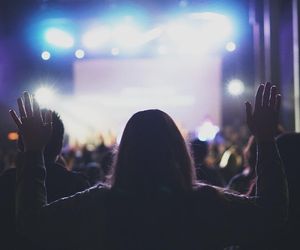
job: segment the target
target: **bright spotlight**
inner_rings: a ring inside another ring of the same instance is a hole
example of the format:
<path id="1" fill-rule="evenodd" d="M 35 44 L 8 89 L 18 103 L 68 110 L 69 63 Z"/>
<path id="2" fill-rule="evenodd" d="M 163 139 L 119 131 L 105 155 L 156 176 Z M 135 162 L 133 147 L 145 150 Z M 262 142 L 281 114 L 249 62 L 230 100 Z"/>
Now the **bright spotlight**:
<path id="1" fill-rule="evenodd" d="M 96 27 L 98 28 L 94 28 L 85 33 L 82 38 L 82 44 L 88 49 L 96 49 L 102 46 L 110 40 L 111 36 L 111 32 L 109 28 L 105 27 Z"/>
<path id="2" fill-rule="evenodd" d="M 226 45 L 226 50 L 230 52 L 233 52 L 236 48 L 236 44 L 233 42 L 228 42 Z"/>
<path id="3" fill-rule="evenodd" d="M 198 13 L 192 13 L 188 15 L 191 20 L 199 20 L 203 22 L 205 24 L 202 29 L 200 33 L 201 33 L 202 37 L 209 41 L 214 43 L 219 41 L 223 41 L 226 39 L 230 39 L 231 36 L 233 32 L 233 27 L 232 22 L 229 17 L 226 16 L 218 13 L 210 12 L 200 12 Z"/>
<path id="4" fill-rule="evenodd" d="M 49 104 L 53 101 L 54 97 L 54 93 L 53 89 L 46 87 L 40 87 L 40 88 L 36 90 L 35 95 L 34 95 L 38 103 L 42 106 L 48 105 Z"/>
<path id="5" fill-rule="evenodd" d="M 118 26 L 117 26 L 114 31 L 114 38 L 118 45 L 121 46 L 125 48 L 133 48 L 138 46 L 142 44 L 141 43 L 142 36 L 139 30 L 136 26 L 128 24 L 123 24 Z"/>
<path id="6" fill-rule="evenodd" d="M 241 80 L 235 79 L 230 81 L 227 87 L 228 88 L 228 92 L 232 95 L 236 96 L 240 95 L 244 92 L 245 86 L 244 88 L 244 84 Z"/>
<path id="7" fill-rule="evenodd" d="M 74 40 L 72 36 L 68 33 L 62 30 L 55 28 L 51 28 L 47 30 L 45 34 L 45 38 L 48 43 L 53 45 L 57 47 L 66 48 L 71 48 L 74 44 Z"/>
<path id="8" fill-rule="evenodd" d="M 85 54 L 84 50 L 80 49 L 79 49 L 75 51 L 75 54 L 76 58 L 80 59 L 84 58 Z"/>
<path id="9" fill-rule="evenodd" d="M 198 128 L 198 136 L 199 140 L 203 141 L 212 140 L 214 139 L 216 135 L 219 131 L 219 127 L 215 125 L 210 121 L 206 121 L 199 127 Z"/>
<path id="10" fill-rule="evenodd" d="M 51 56 L 50 52 L 46 51 L 43 51 L 41 54 L 41 58 L 44 60 L 48 60 L 52 57 Z"/>

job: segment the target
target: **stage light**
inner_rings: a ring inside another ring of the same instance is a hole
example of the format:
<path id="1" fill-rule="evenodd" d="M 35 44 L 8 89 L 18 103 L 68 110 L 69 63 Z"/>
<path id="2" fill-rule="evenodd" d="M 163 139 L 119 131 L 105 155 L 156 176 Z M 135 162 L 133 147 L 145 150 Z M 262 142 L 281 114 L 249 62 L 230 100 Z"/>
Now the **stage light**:
<path id="1" fill-rule="evenodd" d="M 233 42 L 228 42 L 226 45 L 226 50 L 230 52 L 233 52 L 236 48 L 236 44 Z"/>
<path id="2" fill-rule="evenodd" d="M 43 51 L 41 54 L 41 58 L 44 60 L 48 60 L 52 57 L 51 56 L 50 52 L 46 51 Z"/>
<path id="3" fill-rule="evenodd" d="M 45 38 L 48 43 L 57 47 L 66 48 L 71 48 L 74 44 L 74 40 L 72 36 L 68 33 L 62 30 L 55 28 L 51 28 L 47 30 L 45 34 Z"/>
<path id="4" fill-rule="evenodd" d="M 39 87 L 41 88 L 37 89 L 34 95 L 37 101 L 41 106 L 44 106 L 52 103 L 50 102 L 53 102 L 54 98 L 54 90 L 48 87 Z"/>
<path id="5" fill-rule="evenodd" d="M 119 55 L 120 51 L 119 48 L 112 48 L 111 50 L 111 54 L 115 56 Z"/>
<path id="6" fill-rule="evenodd" d="M 244 92 L 245 86 L 244 88 L 244 84 L 241 80 L 235 79 L 233 80 L 231 80 L 228 84 L 227 88 L 229 93 L 232 95 L 236 96 L 240 95 Z"/>
<path id="7" fill-rule="evenodd" d="M 192 38 L 195 33 L 191 26 L 186 22 L 182 20 L 177 20 L 179 21 L 170 22 L 172 23 L 167 24 L 166 29 L 166 34 L 170 37 L 173 42 L 181 44 L 183 43 L 185 44 Z"/>
<path id="8" fill-rule="evenodd" d="M 137 27 L 137 26 L 130 24 L 124 24 L 117 26 L 114 30 L 114 40 L 118 45 L 119 46 L 127 49 L 130 48 L 134 48 L 142 44 L 141 39 L 142 39 L 142 35 Z"/>
<path id="9" fill-rule="evenodd" d="M 108 42 L 111 38 L 111 32 L 109 28 L 105 27 L 97 27 L 95 28 L 94 28 L 85 33 L 82 38 L 82 44 L 88 49 L 95 49 L 99 48 Z"/>
<path id="10" fill-rule="evenodd" d="M 210 12 L 200 12 L 198 13 L 192 13 L 188 15 L 189 19 L 191 20 L 198 21 L 202 21 L 203 26 L 199 32 L 200 35 L 201 33 L 202 38 L 212 44 L 219 44 L 223 42 L 227 39 L 228 40 L 232 36 L 233 32 L 233 26 L 231 21 L 230 18 L 224 15 L 218 13 Z"/>
<path id="11" fill-rule="evenodd" d="M 75 52 L 75 54 L 76 58 L 80 59 L 84 58 L 85 54 L 84 50 L 80 49 L 77 49 Z"/>
<path id="12" fill-rule="evenodd" d="M 215 125 L 210 121 L 205 121 L 200 127 L 199 126 L 197 130 L 198 132 L 198 139 L 202 141 L 213 140 L 218 132 L 219 132 L 219 127 Z"/>
<path id="13" fill-rule="evenodd" d="M 140 43 L 139 41 L 140 44 L 144 44 L 150 41 L 154 40 L 158 38 L 162 35 L 163 31 L 164 30 L 160 27 L 155 27 L 157 28 L 154 28 L 148 31 L 142 35 L 141 36 L 139 39 Z"/>

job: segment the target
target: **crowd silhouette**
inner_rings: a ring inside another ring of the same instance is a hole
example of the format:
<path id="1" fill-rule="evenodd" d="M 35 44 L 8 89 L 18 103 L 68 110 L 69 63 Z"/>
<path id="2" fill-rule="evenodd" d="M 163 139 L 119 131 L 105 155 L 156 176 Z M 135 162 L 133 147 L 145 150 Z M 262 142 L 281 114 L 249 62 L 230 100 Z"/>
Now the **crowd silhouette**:
<path id="1" fill-rule="evenodd" d="M 209 151 L 209 145 L 205 142 L 193 140 L 190 147 L 169 115 L 159 110 L 146 110 L 138 112 L 131 117 L 127 123 L 120 142 L 114 152 L 103 144 L 95 150 L 99 163 L 91 162 L 92 156 L 87 149 L 83 151 L 82 160 L 85 167 L 79 164 L 73 169 L 80 172 L 67 170 L 71 160 L 77 158 L 70 156 L 62 157 L 64 126 L 58 114 L 50 110 L 41 110 L 35 98 L 26 91 L 18 100 L 19 115 L 13 110 L 9 111 L 18 128 L 20 136 L 16 164 L 16 168 L 6 170 L 0 177 L 1 231 L 3 249 L 105 249 L 109 250 L 212 249 L 291 249 L 296 240 L 297 234 L 299 208 L 297 154 L 300 143 L 300 135 L 296 133 L 283 133 L 278 136 L 278 123 L 281 99 L 276 86 L 267 83 L 259 85 L 253 106 L 247 101 L 245 105 L 248 129 L 252 134 L 244 150 L 244 161 L 242 170 L 227 183 L 223 177 L 220 169 L 206 161 Z"/>

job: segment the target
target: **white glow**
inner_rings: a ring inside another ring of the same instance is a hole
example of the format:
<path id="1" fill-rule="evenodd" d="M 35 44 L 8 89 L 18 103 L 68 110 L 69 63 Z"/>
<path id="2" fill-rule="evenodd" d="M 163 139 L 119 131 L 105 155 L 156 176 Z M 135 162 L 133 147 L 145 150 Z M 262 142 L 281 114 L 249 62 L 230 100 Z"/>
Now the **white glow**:
<path id="1" fill-rule="evenodd" d="M 226 16 L 218 13 L 212 12 L 193 12 L 195 13 L 190 13 L 189 16 L 192 19 L 198 19 L 210 21 L 229 22 L 229 18 Z"/>
<path id="2" fill-rule="evenodd" d="M 93 28 L 84 34 L 82 38 L 82 44 L 88 49 L 96 49 L 101 47 L 110 41 L 111 37 L 111 32 L 109 28 L 107 27 L 101 27 L 103 26 L 99 27 Z"/>
<path id="3" fill-rule="evenodd" d="M 189 16 L 191 19 L 198 20 L 202 20 L 208 22 L 206 23 L 211 23 L 215 25 L 217 29 L 213 31 L 218 31 L 222 33 L 225 31 L 227 32 L 231 32 L 232 30 L 232 24 L 230 19 L 226 16 L 218 13 L 210 12 L 201 12 L 197 13 L 193 13 L 189 14 Z"/>
<path id="4" fill-rule="evenodd" d="M 111 50 L 111 54 L 115 56 L 119 55 L 120 51 L 119 48 L 112 48 Z"/>
<path id="5" fill-rule="evenodd" d="M 193 18 L 182 18 L 171 22 L 165 25 L 165 31 L 166 37 L 170 45 L 180 54 L 185 54 L 194 55 L 208 53 L 224 46 L 224 42 L 229 39 L 232 33 L 232 27 L 230 22 L 228 18 L 222 15 L 214 13 L 197 13 L 199 14 L 192 14 L 188 17 L 192 16 Z M 196 19 L 192 15 L 196 15 Z"/>
<path id="6" fill-rule="evenodd" d="M 85 54 L 84 50 L 80 49 L 79 49 L 75 51 L 75 54 L 76 58 L 80 59 L 84 58 Z"/>
<path id="7" fill-rule="evenodd" d="M 228 92 L 232 95 L 236 96 L 240 95 L 244 92 L 245 86 L 244 88 L 244 84 L 241 80 L 235 79 L 230 81 L 227 87 L 228 88 Z"/>
<path id="8" fill-rule="evenodd" d="M 226 45 L 226 50 L 230 52 L 233 52 L 236 48 L 236 44 L 233 42 L 228 42 Z"/>
<path id="9" fill-rule="evenodd" d="M 41 106 L 44 106 L 52 103 L 50 102 L 53 102 L 54 98 L 54 90 L 48 87 L 40 87 L 40 88 L 36 90 L 35 95 L 34 95 L 37 101 Z"/>
<path id="10" fill-rule="evenodd" d="M 162 35 L 163 29 L 161 27 L 157 27 L 157 28 L 152 29 L 141 35 L 140 39 L 139 37 L 139 42 L 140 44 L 144 44 L 155 39 L 156 39 Z"/>
<path id="11" fill-rule="evenodd" d="M 158 48 L 158 52 L 160 55 L 164 55 L 168 53 L 168 50 L 166 46 L 162 45 L 161 44 Z"/>
<path id="12" fill-rule="evenodd" d="M 142 35 L 137 26 L 129 24 L 124 24 L 117 26 L 114 30 L 114 40 L 120 47 L 129 48 L 133 48 L 138 46 L 141 45 L 141 41 Z"/>
<path id="13" fill-rule="evenodd" d="M 187 43 L 191 38 L 195 32 L 189 24 L 183 20 L 180 20 L 172 22 L 166 25 L 166 32 L 167 34 L 171 39 L 172 40 L 177 43 Z"/>
<path id="14" fill-rule="evenodd" d="M 45 38 L 48 43 L 58 47 L 65 48 L 71 48 L 74 44 L 74 40 L 72 36 L 66 32 L 56 28 L 52 28 L 46 31 Z"/>
<path id="15" fill-rule="evenodd" d="M 44 60 L 48 60 L 52 57 L 51 56 L 50 52 L 46 51 L 43 51 L 41 54 L 41 58 Z"/>
<path id="16" fill-rule="evenodd" d="M 199 140 L 205 141 L 209 140 L 213 140 L 218 132 L 219 131 L 219 127 L 215 125 L 210 121 L 206 121 L 199 127 L 198 128 L 198 136 Z"/>

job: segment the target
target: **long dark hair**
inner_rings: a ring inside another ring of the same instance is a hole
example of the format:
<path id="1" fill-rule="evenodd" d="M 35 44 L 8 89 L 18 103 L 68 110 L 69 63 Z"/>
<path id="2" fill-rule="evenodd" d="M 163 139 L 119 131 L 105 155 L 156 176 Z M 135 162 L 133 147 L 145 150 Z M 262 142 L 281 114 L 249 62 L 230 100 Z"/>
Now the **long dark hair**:
<path id="1" fill-rule="evenodd" d="M 176 190 L 188 190 L 192 189 L 195 181 L 195 169 L 189 151 L 181 134 L 171 117 L 165 113 L 159 110 L 145 110 L 134 114 L 129 120 L 125 127 L 112 170 L 111 184 L 112 188 L 117 188 L 130 191 L 152 191 L 161 189 Z"/>

